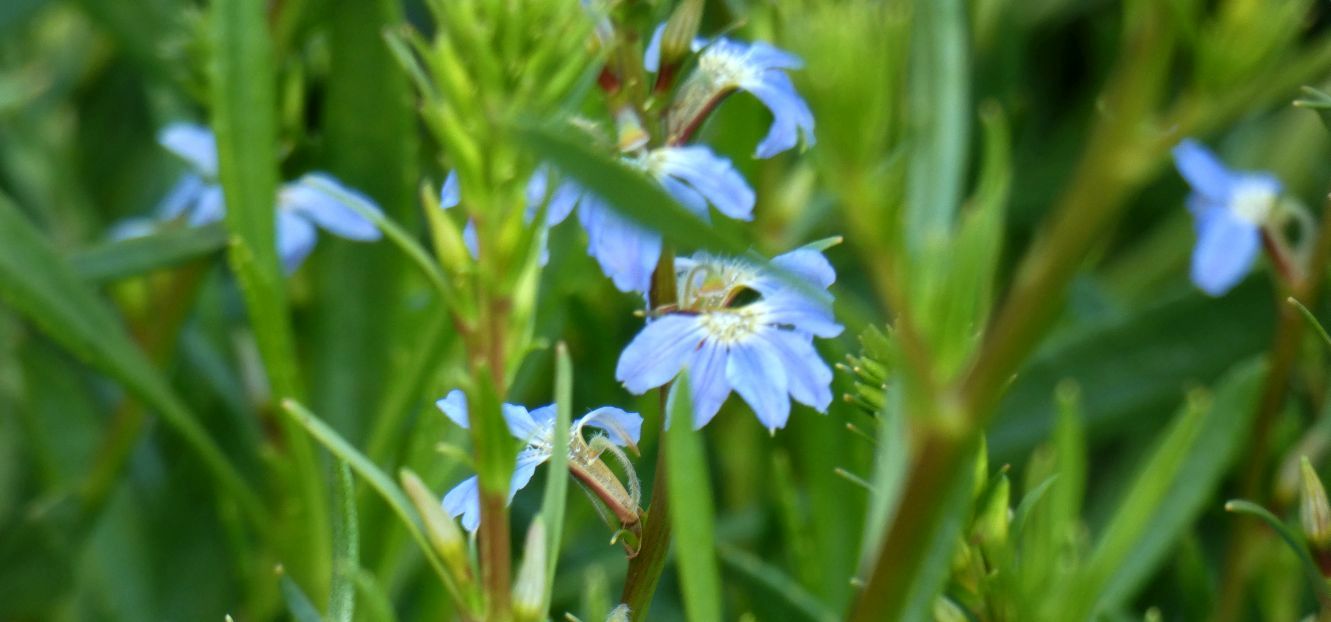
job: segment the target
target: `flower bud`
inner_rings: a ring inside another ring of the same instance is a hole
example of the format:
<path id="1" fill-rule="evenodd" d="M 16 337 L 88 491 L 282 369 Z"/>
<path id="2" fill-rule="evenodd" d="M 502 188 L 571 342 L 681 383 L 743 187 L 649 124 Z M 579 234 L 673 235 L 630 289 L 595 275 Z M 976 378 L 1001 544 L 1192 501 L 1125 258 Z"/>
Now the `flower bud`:
<path id="1" fill-rule="evenodd" d="M 661 44 L 661 67 L 672 66 L 690 52 L 692 43 L 697 36 L 705 2 L 701 0 L 685 0 L 678 5 L 669 19 L 665 28 Z"/>
<path id="2" fill-rule="evenodd" d="M 460 584 L 469 581 L 470 569 L 466 549 L 465 538 L 455 521 L 444 512 L 437 499 L 415 473 L 409 469 L 402 469 L 399 473 L 400 482 L 422 518 L 427 536 L 433 548 L 442 558 L 447 568 Z"/>
<path id="3" fill-rule="evenodd" d="M 428 183 L 423 183 L 420 191 L 421 199 L 430 229 L 433 243 L 441 263 L 451 272 L 456 273 L 468 270 L 472 262 L 463 234 L 449 217 L 439 198 Z"/>
<path id="4" fill-rule="evenodd" d="M 1305 537 L 1314 553 L 1331 552 L 1331 508 L 1323 485 L 1308 459 L 1304 456 L 1301 460 L 1302 488 L 1300 511 L 1300 518 Z"/>
<path id="5" fill-rule="evenodd" d="M 545 528 L 541 517 L 537 516 L 532 523 L 527 534 L 522 561 L 518 571 L 513 590 L 513 609 L 515 618 L 520 621 L 537 621 L 547 619 L 544 610 L 544 600 L 547 584 L 547 546 Z"/>

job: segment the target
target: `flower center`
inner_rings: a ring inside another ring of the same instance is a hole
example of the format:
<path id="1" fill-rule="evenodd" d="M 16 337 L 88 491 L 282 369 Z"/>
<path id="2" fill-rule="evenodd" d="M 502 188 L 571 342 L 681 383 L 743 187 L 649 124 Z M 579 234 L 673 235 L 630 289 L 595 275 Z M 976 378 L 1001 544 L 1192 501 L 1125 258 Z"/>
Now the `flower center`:
<path id="1" fill-rule="evenodd" d="M 737 88 L 754 74 L 753 68 L 740 57 L 731 50 L 723 48 L 724 44 L 718 43 L 708 48 L 698 59 L 699 70 L 709 77 L 712 85 L 718 89 Z"/>
<path id="2" fill-rule="evenodd" d="M 1264 224 L 1268 219 L 1275 204 L 1276 195 L 1269 188 L 1261 184 L 1239 184 L 1231 199 L 1229 208 L 1235 216 L 1247 222 L 1258 225 Z"/>
<path id="3" fill-rule="evenodd" d="M 748 306 L 735 309 L 726 309 L 711 311 L 703 314 L 700 319 L 702 328 L 715 342 L 728 345 L 745 340 L 757 332 L 759 325 L 758 318 Z"/>

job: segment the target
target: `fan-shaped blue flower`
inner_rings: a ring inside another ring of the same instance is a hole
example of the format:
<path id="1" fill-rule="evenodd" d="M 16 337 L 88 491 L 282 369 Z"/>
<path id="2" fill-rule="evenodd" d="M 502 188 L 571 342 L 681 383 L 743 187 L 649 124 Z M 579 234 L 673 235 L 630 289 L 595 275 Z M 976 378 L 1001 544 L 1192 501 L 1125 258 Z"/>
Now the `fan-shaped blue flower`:
<path id="1" fill-rule="evenodd" d="M 549 460 L 552 454 L 556 407 L 552 404 L 529 411 L 524 407 L 511 404 L 502 404 L 502 413 L 510 433 L 526 444 L 518 453 L 510 483 L 508 499 L 510 503 L 517 492 L 528 484 L 538 466 Z M 571 422 L 570 435 L 580 436 L 584 427 L 589 426 L 603 430 L 611 442 L 624 447 L 636 445 L 640 438 L 642 419 L 637 413 L 630 413 L 614 407 L 601 407 Z M 461 516 L 461 523 L 466 530 L 474 531 L 479 527 L 480 513 L 478 478 L 472 475 L 447 492 L 442 501 L 443 508 L 452 516 Z M 451 421 L 464 428 L 469 428 L 467 401 L 464 392 L 455 389 L 435 404 Z"/>
<path id="2" fill-rule="evenodd" d="M 547 220 L 553 225 L 577 207 L 579 221 L 588 234 L 589 254 L 597 260 L 603 271 L 622 292 L 647 292 L 662 247 L 661 235 L 642 227 L 622 216 L 595 194 L 585 190 L 571 180 L 565 180 L 551 197 Z M 754 193 L 731 163 L 703 146 L 658 148 L 626 161 L 630 165 L 639 168 L 657 180 L 671 196 L 704 220 L 710 220 L 709 203 L 724 215 L 741 220 L 751 220 L 755 199 Z"/>
<path id="3" fill-rule="evenodd" d="M 1192 189 L 1187 205 L 1194 218 L 1198 238 L 1192 254 L 1190 275 L 1194 283 L 1211 296 L 1223 295 L 1241 281 L 1260 251 L 1262 231 L 1276 205 L 1281 189 L 1280 181 L 1269 173 L 1233 171 L 1220 162 L 1212 152 L 1193 140 L 1185 140 L 1172 149 L 1176 167 Z"/>
<path id="4" fill-rule="evenodd" d="M 677 107 L 681 114 L 671 115 L 671 135 L 682 135 L 721 98 L 736 90 L 746 91 L 759 99 L 773 115 L 773 121 L 768 133 L 756 148 L 755 156 L 761 159 L 770 157 L 797 146 L 801 135 L 808 146 L 815 143 L 814 118 L 806 102 L 797 92 L 786 71 L 803 68 L 802 60 L 796 56 L 764 42 L 744 43 L 725 38 L 718 38 L 710 42 L 695 40 L 693 47 L 701 50 L 697 62 L 697 68 L 681 89 L 679 97 L 683 104 Z M 659 30 L 648 50 L 645 65 L 654 72 L 659 66 L 660 45 Z"/>
<path id="5" fill-rule="evenodd" d="M 377 227 L 352 207 L 353 202 L 372 210 L 379 210 L 372 200 L 342 184 L 326 173 L 314 172 L 280 186 L 276 200 L 276 235 L 278 252 L 285 270 L 289 274 L 299 266 L 313 249 L 317 240 L 316 226 L 341 237 L 359 241 L 373 241 L 382 237 Z M 226 212 L 223 192 L 217 181 L 216 139 L 208 128 L 190 123 L 173 123 L 159 133 L 159 143 L 191 166 L 193 170 L 182 177 L 157 208 L 157 217 L 162 220 L 184 219 L 191 226 L 200 226 L 221 220 Z"/>
<path id="6" fill-rule="evenodd" d="M 824 413 L 831 401 L 832 371 L 819 357 L 812 344 L 813 337 L 835 337 L 843 328 L 834 321 L 825 288 L 836 278 L 829 263 L 816 251 L 804 249 L 780 257 L 772 262 L 792 274 L 783 277 L 769 269 L 755 267 L 748 261 L 726 260 L 700 255 L 680 262 L 680 309 L 662 314 L 649 322 L 624 350 L 617 365 L 616 377 L 631 393 L 640 394 L 671 381 L 682 370 L 689 369 L 694 409 L 693 426 L 701 427 L 710 421 L 733 390 L 747 402 L 763 425 L 773 432 L 787 423 L 791 398 Z M 737 294 L 747 289 L 761 293 L 760 299 L 742 306 L 734 306 Z M 790 284 L 790 276 L 807 280 L 803 287 Z"/>

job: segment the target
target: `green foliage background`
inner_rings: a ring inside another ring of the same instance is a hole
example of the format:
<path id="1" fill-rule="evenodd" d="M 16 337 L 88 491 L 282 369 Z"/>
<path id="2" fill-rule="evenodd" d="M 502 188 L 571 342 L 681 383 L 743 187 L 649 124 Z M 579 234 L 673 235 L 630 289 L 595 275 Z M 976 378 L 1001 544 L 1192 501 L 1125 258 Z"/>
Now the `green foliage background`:
<path id="1" fill-rule="evenodd" d="M 819 344 L 829 362 L 861 355 L 861 332 L 911 317 L 933 360 L 923 373 L 898 343 L 865 350 L 891 377 L 961 377 L 996 330 L 1014 328 L 1001 400 L 962 408 L 988 441 L 984 480 L 946 479 L 916 557 L 901 561 L 901 602 L 860 605 L 888 619 L 952 615 L 935 594 L 983 619 L 1137 619 L 1153 607 L 1167 619 L 1296 619 L 1316 606 L 1297 556 L 1255 521 L 1224 512 L 1227 498 L 1250 495 L 1284 519 L 1297 512 L 1298 456 L 1322 465 L 1329 438 L 1325 350 L 1312 338 L 1293 336 L 1275 407 L 1258 407 L 1276 329 L 1293 314 L 1265 265 L 1227 297 L 1207 299 L 1186 280 L 1193 230 L 1167 149 L 1186 135 L 1203 139 L 1235 166 L 1277 172 L 1291 195 L 1316 209 L 1331 182 L 1327 135 L 1317 115 L 1289 104 L 1331 74 L 1331 32 L 1323 3 L 1267 0 L 1072 1 L 728 0 L 707 3 L 702 30 L 770 41 L 806 59 L 793 78 L 818 119 L 816 147 L 765 161 L 750 156 L 771 118 L 755 99 L 731 97 L 703 129 L 703 139 L 737 165 L 759 195 L 755 223 L 717 222 L 718 237 L 770 256 L 830 235 L 846 239 L 827 253 L 840 275 L 833 289 L 845 335 Z M 467 445 L 432 403 L 469 374 L 463 350 L 429 280 L 388 240 L 366 246 L 323 235 L 311 260 L 289 280 L 274 271 L 268 200 L 275 183 L 318 168 L 367 193 L 415 240 L 428 240 L 418 184 L 443 181 L 441 151 L 418 114 L 419 96 L 383 36 L 407 23 L 431 33 L 428 8 L 412 0 L 274 0 L 260 13 L 241 1 L 6 0 L 0 13 L 0 620 L 260 620 L 314 612 L 348 620 L 335 597 L 353 585 L 356 620 L 447 620 L 455 608 L 407 529 L 364 479 L 352 480 L 280 405 L 295 398 L 389 476 L 408 466 L 439 496 L 473 469 L 439 444 Z M 678 489 L 705 477 L 713 496 L 710 513 L 671 507 L 683 548 L 714 537 L 719 587 L 693 549 L 670 562 L 650 613 L 657 619 L 733 617 L 839 619 L 854 609 L 877 552 L 881 526 L 914 510 L 878 501 L 907 486 L 905 446 L 933 434 L 919 420 L 948 418 L 943 401 L 918 413 L 918 390 L 863 388 L 847 367 L 833 383 L 839 399 L 826 417 L 796 406 L 788 427 L 771 436 L 735 398 L 700 435 L 681 430 Z M 586 252 L 580 229 L 556 227 L 535 308 L 536 350 L 521 363 L 506 400 L 536 406 L 555 400 L 555 342 L 566 342 L 571 363 L 573 417 L 605 403 L 659 417 L 659 396 L 632 397 L 613 380 L 617 355 L 641 326 L 639 299 L 616 292 Z M 112 244 L 106 233 L 119 220 L 148 213 L 183 169 L 154 140 L 159 127 L 178 119 L 217 122 L 231 209 L 226 224 Z M 616 602 L 627 564 L 582 494 L 568 500 L 551 597 L 551 616 L 601 620 Z M 1001 476 L 1005 511 L 1030 503 L 1029 537 L 984 552 L 1002 578 L 970 582 L 961 551 L 990 545 L 984 510 Z M 542 505 L 545 469 L 512 506 L 515 549 Z M 629 3 L 644 33 L 672 9 L 668 2 Z M 638 475 L 651 482 L 659 430 L 646 429 Z M 521 144 L 577 160 L 574 148 L 538 135 Z M 1261 544 L 1237 562 L 1228 555 L 1237 531 Z M 703 569 L 699 586 L 681 580 L 674 563 Z M 1269 428 L 1269 450 L 1253 450 L 1254 425 Z M 1048 274 L 1049 289 L 1023 290 L 1030 274 Z M 606 111 L 592 102 L 574 111 L 594 119 Z M 967 600 L 1023 602 L 1008 610 Z"/>

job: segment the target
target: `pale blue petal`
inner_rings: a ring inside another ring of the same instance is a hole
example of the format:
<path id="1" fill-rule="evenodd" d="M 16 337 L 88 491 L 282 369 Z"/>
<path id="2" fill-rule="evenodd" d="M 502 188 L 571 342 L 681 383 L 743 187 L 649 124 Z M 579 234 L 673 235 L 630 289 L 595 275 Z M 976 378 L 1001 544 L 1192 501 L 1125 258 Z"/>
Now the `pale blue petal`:
<path id="1" fill-rule="evenodd" d="M 836 274 L 830 263 L 822 253 L 810 248 L 801 248 L 778 256 L 772 259 L 772 264 L 776 267 L 806 280 L 811 284 L 822 289 L 828 288 L 835 282 Z"/>
<path id="2" fill-rule="evenodd" d="M 834 374 L 814 349 L 811 336 L 784 330 L 769 330 L 765 335 L 781 358 L 787 375 L 789 391 L 792 399 L 825 413 L 832 400 L 831 382 Z"/>
<path id="3" fill-rule="evenodd" d="M 799 96 L 787 75 L 778 71 L 770 71 L 764 73 L 759 80 L 745 83 L 741 86 L 758 98 L 772 113 L 773 121 L 768 134 L 759 144 L 755 152 L 755 157 L 768 158 L 797 146 L 801 132 L 807 145 L 812 146 L 815 142 L 813 116 L 804 100 Z"/>
<path id="4" fill-rule="evenodd" d="M 1223 295 L 1243 279 L 1259 252 L 1261 243 L 1259 227 L 1235 217 L 1225 210 L 1218 210 L 1200 223 L 1198 240 L 1192 255 L 1191 276 L 1194 283 L 1205 292 L 1213 296 Z"/>
<path id="5" fill-rule="evenodd" d="M 511 477 L 508 495 L 508 502 L 511 503 L 517 492 L 528 485 L 534 474 L 536 468 L 550 458 L 549 452 L 527 447 L 518 453 L 514 471 Z"/>
<path id="6" fill-rule="evenodd" d="M 630 413 L 618 408 L 609 406 L 596 409 L 580 418 L 573 426 L 576 430 L 578 424 L 599 428 L 607 432 L 611 441 L 621 446 L 636 445 L 640 439 L 643 420 L 641 416 L 636 413 Z"/>
<path id="7" fill-rule="evenodd" d="M 565 220 L 576 206 L 582 194 L 581 188 L 571 181 L 566 181 L 555 186 L 555 190 L 549 198 L 549 204 L 546 214 L 546 226 L 553 226 Z M 554 179 L 553 169 L 544 164 L 537 168 L 528 182 L 525 192 L 527 202 L 525 216 L 528 222 L 532 221 L 541 205 L 545 201 L 550 184 Z"/>
<path id="8" fill-rule="evenodd" d="M 523 441 L 530 441 L 541 431 L 527 409 L 523 406 L 505 403 L 501 407 L 502 415 L 512 436 Z"/>
<path id="9" fill-rule="evenodd" d="M 442 508 L 451 516 L 461 516 L 461 525 L 467 530 L 473 532 L 478 529 L 480 522 L 480 503 L 477 476 L 472 476 L 463 481 L 448 492 L 442 500 Z"/>
<path id="10" fill-rule="evenodd" d="M 458 178 L 456 171 L 450 171 L 447 176 L 441 189 L 440 200 L 440 207 L 446 210 L 450 209 L 460 204 L 460 190 Z"/>
<path id="11" fill-rule="evenodd" d="M 765 42 L 758 41 L 750 44 L 747 53 L 747 60 L 754 66 L 765 70 L 780 69 L 796 70 L 803 68 L 803 61 L 798 56 L 775 47 Z"/>
<path id="12" fill-rule="evenodd" d="M 681 181 L 668 177 L 664 177 L 659 180 L 662 185 L 673 198 L 691 212 L 703 220 L 710 223 L 710 217 L 707 200 L 696 190 Z"/>
<path id="13" fill-rule="evenodd" d="M 760 332 L 743 343 L 737 344 L 730 349 L 725 371 L 726 379 L 734 389 L 750 406 L 757 417 L 770 432 L 783 427 L 788 419 L 790 408 L 787 379 L 782 359 Z"/>
<path id="14" fill-rule="evenodd" d="M 1173 148 L 1172 152 L 1176 167 L 1195 192 L 1215 202 L 1226 203 L 1232 191 L 1235 175 L 1208 149 L 1192 139 L 1185 139 Z"/>
<path id="15" fill-rule="evenodd" d="M 532 420 L 538 428 L 552 427 L 554 425 L 557 413 L 556 405 L 552 404 L 531 410 L 529 414 Z"/>
<path id="16" fill-rule="evenodd" d="M 353 201 L 362 208 L 378 212 L 379 208 L 367 197 L 341 184 L 335 179 L 323 173 L 312 173 L 293 183 L 286 184 L 281 190 L 280 197 L 281 207 L 299 214 L 327 231 L 344 238 L 360 241 L 380 240 L 381 234 L 376 225 L 351 206 Z M 324 190 L 323 184 L 337 189 L 336 193 Z"/>
<path id="17" fill-rule="evenodd" d="M 221 187 L 216 185 L 206 185 L 199 194 L 198 199 L 187 212 L 187 223 L 191 226 L 201 226 L 222 220 L 225 214 L 224 194 Z"/>
<path id="18" fill-rule="evenodd" d="M 726 361 L 729 354 L 726 348 L 711 341 L 706 341 L 696 353 L 689 366 L 689 379 L 694 404 L 694 428 L 699 429 L 707 424 L 717 413 L 731 391 L 726 372 L 727 366 Z"/>
<path id="19" fill-rule="evenodd" d="M 844 327 L 836 323 L 830 307 L 824 302 L 812 300 L 800 293 L 788 291 L 779 291 L 754 304 L 761 305 L 762 314 L 764 323 L 778 325 L 790 326 L 797 330 L 826 338 L 834 337 L 840 334 Z"/>
<path id="20" fill-rule="evenodd" d="M 470 257 L 474 260 L 478 258 L 479 254 L 479 247 L 477 230 L 474 219 L 468 219 L 462 235 L 465 246 L 469 253 Z"/>
<path id="21" fill-rule="evenodd" d="M 458 389 L 453 389 L 443 398 L 436 401 L 436 405 L 449 419 L 462 428 L 467 429 L 469 425 L 467 402 L 466 396 L 464 392 Z"/>
<path id="22" fill-rule="evenodd" d="M 657 152 L 662 160 L 661 173 L 680 180 L 695 190 L 722 213 L 732 218 L 743 220 L 751 220 L 755 199 L 754 193 L 729 160 L 715 155 L 711 150 L 703 146 L 689 146 L 691 147 L 665 148 Z"/>
<path id="23" fill-rule="evenodd" d="M 199 175 L 190 173 L 181 177 L 153 211 L 161 220 L 172 220 L 180 216 L 199 201 L 207 185 Z"/>
<path id="24" fill-rule="evenodd" d="M 134 217 L 123 220 L 116 224 L 108 231 L 107 235 L 110 240 L 117 241 L 148 236 L 156 232 L 159 221 L 155 219 L 146 217 Z"/>
<path id="25" fill-rule="evenodd" d="M 667 24 L 663 22 L 656 27 L 651 37 L 648 45 L 644 54 L 644 68 L 651 73 L 655 73 L 659 71 L 662 39 Z"/>
<path id="26" fill-rule="evenodd" d="M 697 315 L 667 314 L 652 321 L 630 342 L 621 355 L 616 368 L 616 378 L 632 393 L 641 394 L 653 388 L 663 385 L 673 379 L 684 366 L 690 354 L 696 350 L 703 337 L 702 329 Z"/>
<path id="27" fill-rule="evenodd" d="M 201 175 L 211 179 L 217 177 L 217 149 L 214 135 L 209 128 L 196 124 L 179 122 L 168 125 L 159 132 L 158 142 L 166 149 L 187 162 Z"/>
<path id="28" fill-rule="evenodd" d="M 312 251 L 317 240 L 315 228 L 310 222 L 288 210 L 278 210 L 276 218 L 276 233 L 278 252 L 283 264 L 284 269 L 287 274 L 294 272 Z"/>
<path id="29" fill-rule="evenodd" d="M 589 253 L 597 260 L 605 274 L 610 277 L 617 288 L 625 292 L 645 292 L 649 288 L 652 274 L 661 252 L 662 243 L 660 235 L 644 229 L 617 214 L 597 198 L 585 194 L 579 211 L 579 218 L 589 237 Z"/>

